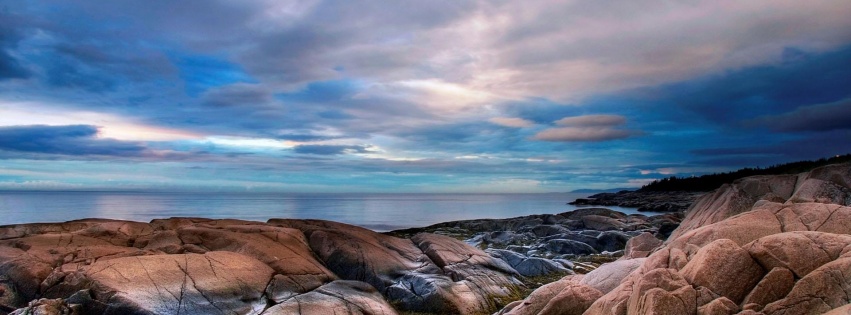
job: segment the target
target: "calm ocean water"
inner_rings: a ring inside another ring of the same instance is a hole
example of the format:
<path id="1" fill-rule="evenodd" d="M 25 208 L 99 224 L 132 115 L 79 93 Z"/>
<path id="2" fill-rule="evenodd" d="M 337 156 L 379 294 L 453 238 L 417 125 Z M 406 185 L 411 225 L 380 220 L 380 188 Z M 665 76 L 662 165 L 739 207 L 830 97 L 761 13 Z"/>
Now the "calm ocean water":
<path id="1" fill-rule="evenodd" d="M 253 193 L 179 193 L 101 192 L 12 192 L 0 192 L 0 225 L 40 222 L 58 222 L 86 218 L 111 218 L 146 222 L 156 218 L 180 217 L 232 218 L 259 221 L 265 221 L 271 218 L 323 219 L 348 223 L 380 231 L 423 226 L 446 221 L 486 218 L 504 218 L 534 214 L 550 214 L 568 211 L 578 208 L 565 203 L 588 195 L 572 193 L 530 194 L 309 194 Z M 625 213 L 637 213 L 634 209 L 628 208 L 608 207 Z"/>

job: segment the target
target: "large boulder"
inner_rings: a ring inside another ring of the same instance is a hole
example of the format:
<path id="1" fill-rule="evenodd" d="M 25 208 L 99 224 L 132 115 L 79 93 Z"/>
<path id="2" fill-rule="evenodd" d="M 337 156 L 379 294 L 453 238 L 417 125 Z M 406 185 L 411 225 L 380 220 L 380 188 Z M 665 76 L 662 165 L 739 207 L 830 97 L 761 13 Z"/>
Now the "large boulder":
<path id="1" fill-rule="evenodd" d="M 623 259 L 642 258 L 647 257 L 655 249 L 662 245 L 663 241 L 657 238 L 651 233 L 646 232 L 629 239 L 625 245 Z"/>
<path id="2" fill-rule="evenodd" d="M 674 269 L 667 269 L 657 268 L 643 275 L 632 287 L 632 294 L 626 305 L 628 314 L 682 314 L 684 315 L 696 313 L 696 307 L 697 293 L 693 287 Z"/>
<path id="3" fill-rule="evenodd" d="M 851 243 L 851 235 L 844 235 L 816 232 L 790 232 L 767 236 L 750 243 L 745 246 L 753 257 L 763 266 L 767 268 L 781 268 L 792 271 L 796 277 L 802 278 L 817 268 L 838 258 L 842 250 Z"/>
<path id="4" fill-rule="evenodd" d="M 274 301 L 279 302 L 296 294 L 307 292 L 335 279 L 337 277 L 319 262 L 312 253 L 301 231 L 293 229 L 253 225 L 236 225 L 221 229 L 198 227 L 184 227 L 177 230 L 178 235 L 184 244 L 196 245 L 205 250 L 234 252 L 255 258 L 273 269 L 276 274 L 272 282 L 269 293 Z"/>
<path id="5" fill-rule="evenodd" d="M 726 239 L 719 239 L 701 248 L 681 271 L 684 278 L 692 285 L 705 287 L 718 294 L 728 298 L 738 305 L 766 273 L 761 266 L 751 258 L 748 252 L 740 247 L 733 241 Z"/>
<path id="6" fill-rule="evenodd" d="M 851 259 L 851 255 L 844 255 L 844 257 L 823 265 L 799 280 L 788 294 L 782 299 L 766 305 L 762 312 L 769 315 L 813 314 L 824 313 L 847 304 L 851 303 Z"/>
<path id="7" fill-rule="evenodd" d="M 604 264 L 584 276 L 581 281 L 582 284 L 595 288 L 605 294 L 609 292 L 621 284 L 622 280 L 628 275 L 636 269 L 644 262 L 645 258 L 637 258 L 639 259 L 619 260 L 613 262 Z"/>
<path id="8" fill-rule="evenodd" d="M 532 294 L 522 301 L 508 306 L 498 313 L 508 315 L 531 315 L 554 314 L 581 314 L 597 299 L 603 294 L 600 291 L 589 286 L 580 283 L 582 276 L 568 276 L 558 281 L 547 284 L 534 291 Z"/>
<path id="9" fill-rule="evenodd" d="M 779 176 L 758 176 L 743 178 L 731 184 L 726 184 L 696 200 L 686 212 L 686 217 L 668 239 L 675 239 L 681 236 L 686 232 L 696 228 L 718 222 L 735 215 L 749 211 L 757 200 L 765 200 L 784 203 L 793 193 L 798 176 L 794 175 L 783 175 Z"/>
<path id="10" fill-rule="evenodd" d="M 788 269 L 780 267 L 775 267 L 768 272 L 765 276 L 745 298 L 741 305 L 755 304 L 760 306 L 764 306 L 770 303 L 778 300 L 786 296 L 794 286 L 795 282 L 794 274 Z"/>
<path id="11" fill-rule="evenodd" d="M 688 232 L 697 228 L 719 222 L 727 218 L 749 211 L 759 200 L 780 203 L 808 203 L 835 204 L 851 207 L 851 163 L 844 163 L 825 166 L 814 169 L 809 172 L 796 175 L 779 175 L 757 176 L 742 178 L 731 184 L 726 184 L 712 192 L 700 198 L 686 211 L 687 215 L 678 228 L 674 231 L 669 240 L 674 240 Z"/>

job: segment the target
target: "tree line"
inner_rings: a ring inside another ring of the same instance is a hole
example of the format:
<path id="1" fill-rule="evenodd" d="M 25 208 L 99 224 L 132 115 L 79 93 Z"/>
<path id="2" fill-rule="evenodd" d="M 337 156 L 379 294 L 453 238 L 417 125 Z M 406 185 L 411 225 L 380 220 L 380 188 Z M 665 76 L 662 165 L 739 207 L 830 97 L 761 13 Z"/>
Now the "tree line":
<path id="1" fill-rule="evenodd" d="M 659 179 L 641 187 L 638 191 L 709 191 L 717 188 L 726 183 L 730 183 L 738 179 L 749 176 L 762 175 L 795 174 L 808 171 L 821 166 L 838 163 L 851 162 L 851 154 L 847 154 L 811 161 L 801 161 L 770 166 L 765 168 L 744 168 L 731 172 L 707 174 L 699 176 L 683 177 L 672 176 L 667 178 Z"/>

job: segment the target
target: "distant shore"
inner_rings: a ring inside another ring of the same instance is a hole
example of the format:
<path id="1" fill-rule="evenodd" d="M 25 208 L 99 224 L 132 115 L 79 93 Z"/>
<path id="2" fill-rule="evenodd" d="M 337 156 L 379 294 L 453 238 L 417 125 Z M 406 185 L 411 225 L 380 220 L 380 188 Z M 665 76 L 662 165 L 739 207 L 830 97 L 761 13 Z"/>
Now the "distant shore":
<path id="1" fill-rule="evenodd" d="M 695 200 L 707 192 L 675 191 L 629 191 L 626 190 L 617 192 L 607 192 L 595 194 L 584 198 L 579 198 L 567 204 L 578 206 L 615 206 L 627 208 L 636 208 L 641 212 L 681 212 L 687 210 Z"/>

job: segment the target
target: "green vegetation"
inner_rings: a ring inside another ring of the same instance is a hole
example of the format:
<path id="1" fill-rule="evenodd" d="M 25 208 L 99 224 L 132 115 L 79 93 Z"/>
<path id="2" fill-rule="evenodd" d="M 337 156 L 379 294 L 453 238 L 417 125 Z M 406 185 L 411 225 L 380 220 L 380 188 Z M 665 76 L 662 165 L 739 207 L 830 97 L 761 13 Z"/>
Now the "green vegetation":
<path id="1" fill-rule="evenodd" d="M 802 161 L 776 165 L 765 168 L 745 168 L 732 172 L 709 174 L 700 176 L 684 177 L 671 177 L 653 181 L 638 190 L 644 192 L 669 191 L 709 191 L 717 188 L 723 184 L 732 182 L 738 179 L 749 176 L 764 175 L 795 174 L 808 171 L 821 166 L 839 163 L 851 162 L 851 154 L 845 154 L 825 159 L 825 158 L 813 161 Z"/>

